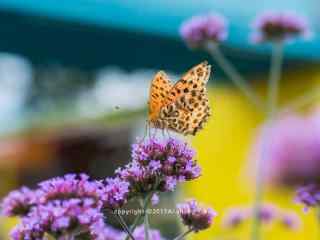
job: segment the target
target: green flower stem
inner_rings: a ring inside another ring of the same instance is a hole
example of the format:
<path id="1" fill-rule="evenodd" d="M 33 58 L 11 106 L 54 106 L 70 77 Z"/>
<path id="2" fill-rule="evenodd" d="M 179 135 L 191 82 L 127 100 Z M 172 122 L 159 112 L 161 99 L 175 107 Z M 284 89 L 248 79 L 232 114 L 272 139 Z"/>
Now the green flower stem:
<path id="1" fill-rule="evenodd" d="M 149 228 L 150 230 L 149 222 L 148 213 L 146 212 L 144 216 L 144 230 L 145 240 L 149 240 Z M 147 209 L 146 209 L 147 211 L 149 210 Z"/>
<path id="2" fill-rule="evenodd" d="M 194 230 L 190 228 L 191 229 L 189 229 L 185 232 L 179 235 L 175 238 L 173 239 L 176 240 L 181 240 L 185 238 L 183 237 L 185 237 Z"/>
<path id="3" fill-rule="evenodd" d="M 284 42 L 280 41 L 279 42 L 275 42 L 273 45 L 271 58 L 270 75 L 269 79 L 268 98 L 268 113 L 269 117 L 275 116 L 274 115 L 277 110 L 279 90 L 279 84 L 281 76 L 282 65 L 283 59 L 283 43 Z"/>
<path id="4" fill-rule="evenodd" d="M 127 225 L 123 218 L 122 217 L 118 212 L 116 215 L 118 221 L 122 227 L 128 235 L 132 240 L 136 240 L 135 239 L 130 229 Z"/>
<path id="5" fill-rule="evenodd" d="M 213 59 L 217 62 L 224 72 L 233 82 L 243 93 L 258 109 L 262 110 L 265 108 L 263 102 L 248 83 L 240 74 L 235 68 L 225 57 L 220 50 L 218 45 L 214 43 L 208 43 L 206 49 Z"/>
<path id="6" fill-rule="evenodd" d="M 152 192 L 146 196 L 143 203 L 144 213 L 144 232 L 145 240 L 149 240 L 149 235 L 150 227 L 149 223 L 148 208 L 153 192 Z"/>
<path id="7" fill-rule="evenodd" d="M 265 139 L 268 139 L 268 126 L 275 116 L 277 112 L 278 96 L 279 88 L 279 84 L 281 76 L 283 57 L 283 42 L 280 41 L 273 44 L 271 60 L 269 81 L 268 82 L 268 93 L 267 118 L 267 122 L 263 131 L 264 136 L 265 134 Z M 256 184 L 254 204 L 253 211 L 253 219 L 251 233 L 251 240 L 261 240 L 261 221 L 259 216 L 263 199 L 264 188 L 263 184 L 264 176 L 265 158 L 267 150 L 267 145 L 269 141 L 267 140 L 266 144 L 262 143 L 261 152 L 261 156 L 257 164 Z"/>
<path id="8" fill-rule="evenodd" d="M 138 202 L 140 202 L 140 206 L 143 210 L 143 214 L 138 216 L 135 218 L 133 223 L 130 227 L 130 229 L 129 227 L 131 233 L 133 233 L 136 228 L 141 220 L 144 219 L 145 214 L 146 212 L 146 208 L 148 205 L 152 196 L 153 192 L 152 193 L 146 196 L 146 201 L 142 201 L 144 200 L 142 199 Z M 128 234 L 125 239 L 125 240 L 129 240 L 130 236 Z"/>

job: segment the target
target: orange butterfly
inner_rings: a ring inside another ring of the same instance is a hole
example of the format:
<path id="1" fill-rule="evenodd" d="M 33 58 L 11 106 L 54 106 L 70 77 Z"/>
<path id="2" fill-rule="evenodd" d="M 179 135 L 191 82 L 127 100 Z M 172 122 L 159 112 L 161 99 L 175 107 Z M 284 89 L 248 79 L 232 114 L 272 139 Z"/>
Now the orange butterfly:
<path id="1" fill-rule="evenodd" d="M 151 126 L 155 128 L 168 129 L 184 135 L 195 135 L 203 126 L 210 116 L 210 109 L 207 95 L 206 86 L 210 76 L 211 66 L 205 61 L 195 66 L 182 76 L 180 80 L 173 85 L 164 71 L 160 71 L 156 74 L 151 83 L 149 101 L 149 112 L 148 121 Z"/>

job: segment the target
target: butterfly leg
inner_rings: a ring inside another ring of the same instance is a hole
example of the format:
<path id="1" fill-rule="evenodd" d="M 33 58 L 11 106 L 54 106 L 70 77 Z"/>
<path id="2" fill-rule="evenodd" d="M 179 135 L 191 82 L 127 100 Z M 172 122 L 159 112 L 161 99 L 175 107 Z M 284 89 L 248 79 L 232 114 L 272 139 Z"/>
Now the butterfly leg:
<path id="1" fill-rule="evenodd" d="M 168 138 L 172 137 L 170 136 L 170 132 L 167 128 L 166 130 L 165 128 L 166 134 L 168 137 Z"/>
<path id="2" fill-rule="evenodd" d="M 144 137 L 143 135 L 142 141 L 144 141 L 148 135 L 149 128 L 149 124 L 148 121 L 146 121 L 145 126 Z"/>

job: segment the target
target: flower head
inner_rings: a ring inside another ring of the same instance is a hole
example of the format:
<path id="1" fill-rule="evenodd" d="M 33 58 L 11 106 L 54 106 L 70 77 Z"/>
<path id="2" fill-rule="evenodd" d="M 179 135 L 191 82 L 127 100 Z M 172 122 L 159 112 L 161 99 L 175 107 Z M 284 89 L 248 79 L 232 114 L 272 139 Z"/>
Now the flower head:
<path id="1" fill-rule="evenodd" d="M 21 222 L 12 232 L 12 237 L 15 239 L 43 239 L 40 237 L 47 233 L 57 236 L 62 233 L 76 234 L 76 232 L 87 233 L 94 239 L 102 232 L 102 226 L 106 227 L 104 223 L 104 216 L 99 210 L 94 207 L 94 202 L 91 198 L 86 201 L 82 201 L 78 199 L 70 199 L 66 200 L 54 200 L 44 205 L 40 205 L 33 207 L 28 216 L 24 217 Z"/>
<path id="2" fill-rule="evenodd" d="M 201 173 L 201 169 L 194 159 L 195 152 L 186 145 L 188 144 L 172 138 L 162 141 L 152 138 L 144 142 L 138 142 L 132 146 L 132 162 L 123 168 L 116 171 L 117 176 L 123 180 L 130 183 L 130 192 L 131 196 L 152 191 L 173 191 L 177 183 L 194 179 L 199 177 Z"/>
<path id="3" fill-rule="evenodd" d="M 224 227 L 229 228 L 235 228 L 241 225 L 244 221 L 248 219 L 250 215 L 247 209 L 239 208 L 231 208 L 224 217 L 223 222 Z"/>
<path id="4" fill-rule="evenodd" d="M 253 155 L 256 161 L 264 161 L 264 177 L 267 182 L 279 186 L 295 186 L 311 182 L 316 182 L 320 181 L 320 127 L 319 114 L 312 114 L 311 117 L 303 117 L 295 115 L 287 115 L 275 120 L 264 128 L 264 132 L 260 136 L 255 147 Z"/>
<path id="5" fill-rule="evenodd" d="M 133 233 L 135 240 L 145 240 L 144 226 L 142 225 L 140 226 L 138 226 Z M 150 229 L 152 230 L 149 230 L 149 235 L 150 239 L 155 240 L 164 240 L 164 239 L 161 235 L 160 231 L 154 229 Z"/>
<path id="6" fill-rule="evenodd" d="M 306 210 L 311 207 L 316 207 L 320 206 L 320 185 L 318 184 L 310 184 L 299 188 L 296 193 L 296 197 L 295 198 L 296 202 L 303 204 L 305 206 L 305 210 Z"/>
<path id="7" fill-rule="evenodd" d="M 271 41 L 290 40 L 297 37 L 301 37 L 308 38 L 311 34 L 307 21 L 303 18 L 293 13 L 287 12 L 265 12 L 260 15 L 254 20 L 253 25 L 254 32 L 252 35 L 252 41 L 258 43 L 260 42 Z"/>
<path id="8" fill-rule="evenodd" d="M 202 47 L 208 42 L 216 42 L 216 43 L 224 41 L 227 37 L 227 24 L 225 18 L 219 15 L 206 15 L 202 16 L 195 16 L 188 20 L 183 23 L 180 29 L 180 34 L 184 41 L 192 48 L 197 48 Z"/>
<path id="9" fill-rule="evenodd" d="M 301 221 L 298 215 L 291 211 L 289 211 L 281 214 L 280 219 L 280 223 L 286 228 L 292 230 L 296 230 L 300 227 L 301 223 Z"/>
<path id="10" fill-rule="evenodd" d="M 9 193 L 3 200 L 1 204 L 1 210 L 2 208 L 1 214 L 7 216 L 23 216 L 28 214 L 32 205 L 34 205 L 36 200 L 35 197 L 35 192 L 30 189 L 26 187 L 23 187 L 18 190 L 15 190 Z"/>
<path id="11" fill-rule="evenodd" d="M 160 200 L 159 197 L 159 195 L 155 193 L 154 193 L 151 198 L 151 202 L 153 206 L 158 204 Z"/>
<path id="12" fill-rule="evenodd" d="M 37 193 L 39 201 L 42 204 L 46 203 L 52 200 L 60 199 L 80 198 L 78 199 L 85 198 L 90 198 L 98 202 L 100 198 L 103 186 L 101 182 L 95 181 L 90 181 L 88 176 L 84 174 L 77 175 L 75 174 L 68 174 L 62 177 L 58 177 L 44 181 L 39 184 L 39 189 Z"/>
<path id="13" fill-rule="evenodd" d="M 104 192 L 102 193 L 103 205 L 105 207 L 111 209 L 115 209 L 121 207 L 127 200 L 127 199 L 129 192 L 129 186 L 130 184 L 126 181 L 123 180 L 118 177 L 114 177 L 116 178 L 110 178 L 106 179 L 106 183 L 104 188 Z"/>
<path id="14" fill-rule="evenodd" d="M 261 222 L 267 224 L 272 222 L 278 215 L 278 209 L 273 205 L 269 204 L 265 204 L 263 205 L 262 205 L 259 211 L 258 216 Z"/>
<path id="15" fill-rule="evenodd" d="M 211 226 L 213 219 L 217 214 L 215 211 L 210 208 L 206 208 L 202 207 L 194 200 L 189 200 L 189 201 L 177 205 L 178 210 L 181 218 L 184 224 L 194 231 L 197 232 L 208 228 Z"/>

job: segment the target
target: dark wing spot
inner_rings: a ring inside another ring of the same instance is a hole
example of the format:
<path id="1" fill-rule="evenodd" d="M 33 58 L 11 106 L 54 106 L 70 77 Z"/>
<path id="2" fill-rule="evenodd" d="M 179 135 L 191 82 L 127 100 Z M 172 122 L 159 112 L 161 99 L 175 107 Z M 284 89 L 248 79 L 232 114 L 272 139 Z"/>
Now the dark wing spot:
<path id="1" fill-rule="evenodd" d="M 183 93 L 188 93 L 189 91 L 188 87 L 187 89 L 186 87 L 183 91 L 185 92 Z"/>
<path id="2" fill-rule="evenodd" d="M 193 88 L 197 88 L 198 86 L 199 85 L 195 84 L 194 83 Z"/>

